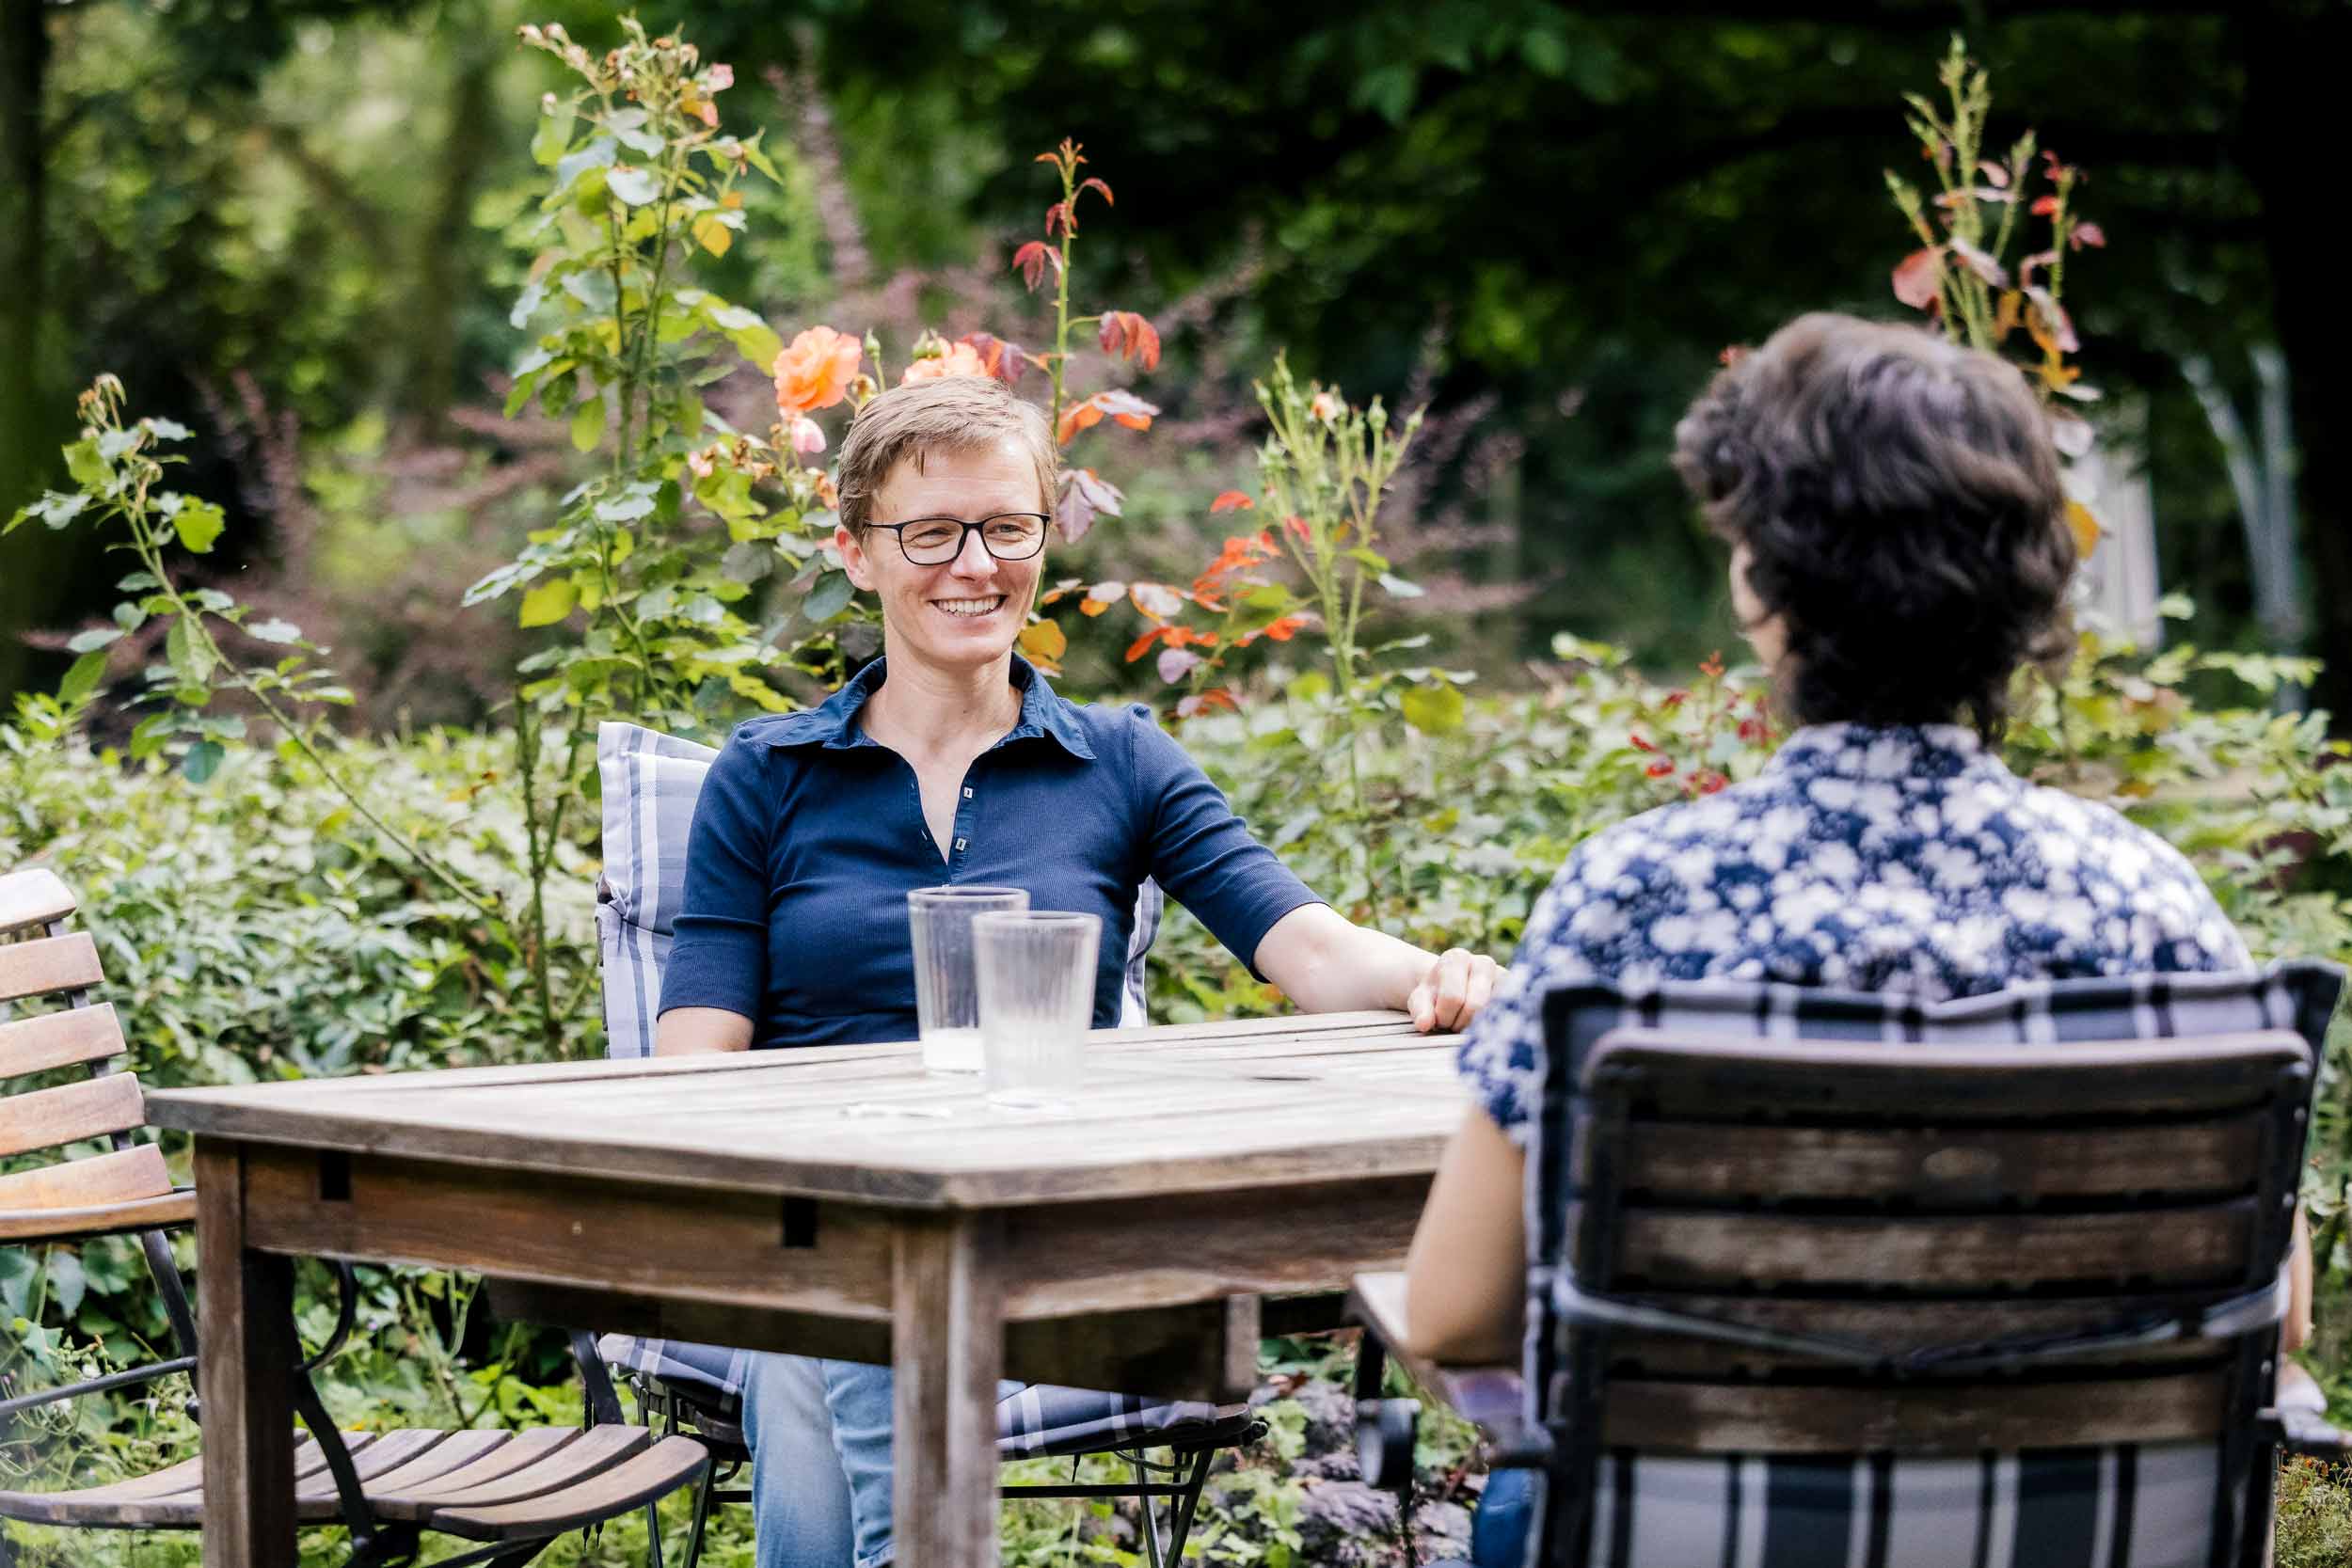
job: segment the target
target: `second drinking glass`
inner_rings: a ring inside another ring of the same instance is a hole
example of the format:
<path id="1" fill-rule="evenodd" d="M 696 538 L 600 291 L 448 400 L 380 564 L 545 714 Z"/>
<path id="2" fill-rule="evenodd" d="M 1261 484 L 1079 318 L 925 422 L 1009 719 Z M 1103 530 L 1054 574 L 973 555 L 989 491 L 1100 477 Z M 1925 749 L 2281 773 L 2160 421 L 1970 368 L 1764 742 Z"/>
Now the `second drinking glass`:
<path id="1" fill-rule="evenodd" d="M 1095 915 L 1073 912 L 1033 911 L 979 915 L 973 922 L 986 1087 L 992 1101 L 1031 1106 L 1058 1104 L 1053 1092 L 1075 1087 L 1081 1074 L 1083 1043 L 1092 1018 L 1102 921 Z"/>

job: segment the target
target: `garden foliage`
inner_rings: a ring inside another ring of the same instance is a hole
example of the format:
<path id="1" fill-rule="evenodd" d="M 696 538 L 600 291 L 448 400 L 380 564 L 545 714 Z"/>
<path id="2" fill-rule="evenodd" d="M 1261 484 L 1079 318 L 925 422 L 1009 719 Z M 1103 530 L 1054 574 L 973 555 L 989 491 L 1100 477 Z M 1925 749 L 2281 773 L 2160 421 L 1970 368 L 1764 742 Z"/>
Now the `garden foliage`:
<path id="1" fill-rule="evenodd" d="M 61 690 L 23 700 L 0 732 L 0 867 L 47 863 L 82 891 L 142 1077 L 156 1086 L 536 1059 L 596 1053 L 594 725 L 617 717 L 700 735 L 820 695 L 872 640 L 832 547 L 834 491 L 819 460 L 848 412 L 888 380 L 879 337 L 814 324 L 790 336 L 693 281 L 744 236 L 744 182 L 775 176 L 755 138 L 724 134 L 717 104 L 733 72 L 625 20 L 618 46 L 598 55 L 554 27 L 523 30 L 572 77 L 546 102 L 532 152 L 546 172 L 508 412 L 563 420 L 580 452 L 580 478 L 521 550 L 466 594 L 538 634 L 496 731 L 345 737 L 315 717 L 341 693 L 323 649 L 187 574 L 221 532 L 219 510 L 162 487 L 179 428 L 133 416 L 110 377 L 87 395 L 62 490 L 9 523 L 101 530 L 132 562 L 113 624 L 85 633 Z M 1382 508 L 1421 425 L 1297 375 L 1278 356 L 1258 388 L 1268 429 L 1249 489 L 1203 486 L 1195 511 L 1232 531 L 1188 584 L 1125 576 L 1057 584 L 1021 642 L 1049 671 L 1100 617 L 1136 618 L 1124 667 L 1154 673 L 1166 717 L 1263 839 L 1345 914 L 1419 942 L 1510 953 L 1535 895 L 1574 845 L 1601 826 L 1753 776 L 1779 739 L 1756 673 L 1711 658 L 1684 682 L 1654 679 L 1616 648 L 1563 636 L 1529 690 L 1486 692 L 1430 659 L 1431 631 L 1381 546 L 1409 524 Z M 2309 683 L 2308 664 L 2173 646 L 2152 655 L 2089 633 L 2062 676 L 2024 675 L 2008 755 L 2023 774 L 2112 803 L 2183 848 L 2262 955 L 2352 956 L 2352 773 L 2319 719 L 2272 711 L 2280 686 Z M 459 1424 L 577 1418 L 560 1346 L 482 1320 L 469 1283 L 416 1271 L 370 1271 L 362 1335 L 327 1373 L 331 1403 L 356 1422 Z M 1158 368 L 1160 333 L 1134 309 L 1073 310 L 1079 225 L 1113 212 L 1112 190 L 1069 140 L 1043 154 L 1060 198 L 1010 262 L 1030 291 L 1053 290 L 1052 346 L 929 331 L 908 345 L 899 379 L 986 374 L 1040 396 L 1066 449 L 1159 413 L 1119 378 Z M 1950 115 L 1914 103 L 1945 189 L 1942 233 L 1899 191 L 1927 246 L 1896 281 L 1970 340 L 2025 323 L 2054 394 L 2077 395 L 2058 294 L 2059 256 L 2090 232 L 2067 212 L 2073 172 L 2057 166 L 2046 285 L 1994 277 L 2033 158 L 2029 140 L 2000 164 L 1978 158 L 1982 81 L 1952 66 Z M 1 1377 L 25 1386 L 151 1354 L 164 1329 L 133 1252 L 107 1243 L 0 1255 Z M 1277 1446 L 1221 1480 L 1200 1543 L 1209 1562 L 1316 1561 L 1316 1488 L 1349 1485 L 1343 1462 L 1306 1450 L 1328 1347 L 1285 1345 L 1267 1390 Z M 0 1434 L 0 1474 L 51 1486 L 143 1468 L 190 1435 L 184 1386 L 97 1402 Z M 1152 956 L 1153 1017 L 1168 1022 L 1277 1011 L 1283 1002 L 1184 917 Z M 2330 1040 L 2308 1194 L 2324 1267 L 2344 1274 L 2352 1115 L 2342 1037 Z M 1106 1511 L 1017 1509 L 1008 1518 L 1009 1561 L 1134 1561 Z M 1123 512 L 1120 486 L 1073 459 L 1053 510 L 1068 542 Z M 1461 1480 L 1462 1435 L 1440 1431 L 1431 1473 Z M 747 1560 L 740 1519 L 723 1522 L 713 1562 Z M 114 657 L 142 635 L 155 655 L 130 671 Z M 623 1561 L 628 1526 L 583 1560 Z M 2311 1496 L 2343 1511 L 2333 1481 L 2306 1476 Z M 122 706 L 137 717 L 118 743 L 102 721 Z"/>

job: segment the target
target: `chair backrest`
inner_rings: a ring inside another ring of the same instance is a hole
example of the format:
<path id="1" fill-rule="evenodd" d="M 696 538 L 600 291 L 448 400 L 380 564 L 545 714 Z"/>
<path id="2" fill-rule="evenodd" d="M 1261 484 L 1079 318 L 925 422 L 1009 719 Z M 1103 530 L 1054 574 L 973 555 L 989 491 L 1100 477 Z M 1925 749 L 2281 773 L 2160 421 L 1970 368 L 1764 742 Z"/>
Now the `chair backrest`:
<path id="1" fill-rule="evenodd" d="M 1531 1300 L 1530 1398 L 1559 1451 L 1544 1551 L 1555 1564 L 1661 1560 L 1660 1543 L 1846 1532 L 1883 1544 L 1886 1561 L 2006 1559 L 2005 1541 L 2051 1563 L 2248 1563 L 2256 1410 L 2270 1398 L 2282 1275 L 2308 1126 L 2316 1041 L 2341 976 L 2311 965 L 2283 974 L 2204 977 L 2187 1003 L 2137 1009 L 2147 1034 L 2198 1012 L 2245 1020 L 2242 1028 L 2197 1037 L 2087 1037 L 2050 1020 L 2134 1019 L 2092 1006 L 2062 986 L 1935 1009 L 1877 998 L 1720 999 L 1709 1027 L 1692 1027 L 1691 997 L 1554 996 L 1547 1017 L 1571 1079 L 1545 1096 L 1549 1134 Z M 1720 1026 L 1745 1012 L 1746 1037 Z"/>
<path id="2" fill-rule="evenodd" d="M 674 941 L 674 922 L 682 908 L 687 847 L 695 806 L 705 776 L 717 754 L 715 749 L 636 725 L 608 721 L 598 728 L 598 756 L 604 858 L 597 910 L 609 1055 L 636 1056 L 651 1054 L 663 970 Z M 1139 892 L 1130 933 L 1121 1025 L 1145 1023 L 1146 959 L 1159 927 L 1166 896 L 1148 879 Z"/>
<path id="3" fill-rule="evenodd" d="M 112 1069 L 127 1047 L 113 1007 L 90 995 L 103 979 L 97 945 L 88 932 L 67 929 L 77 901 L 62 880 L 44 868 L 0 875 L 0 1162 L 94 1140 L 108 1140 L 114 1148 L 0 1176 L 0 1242 L 54 1218 L 56 1212 L 94 1210 L 169 1196 L 174 1190 L 161 1152 L 153 1144 L 130 1137 L 145 1125 L 144 1100 L 135 1074 Z M 16 1093 L 14 1084 L 24 1076 L 78 1067 L 89 1069 L 90 1076 L 54 1086 Z M 27 1010 L 26 1002 L 40 1002 L 45 1010 Z"/>

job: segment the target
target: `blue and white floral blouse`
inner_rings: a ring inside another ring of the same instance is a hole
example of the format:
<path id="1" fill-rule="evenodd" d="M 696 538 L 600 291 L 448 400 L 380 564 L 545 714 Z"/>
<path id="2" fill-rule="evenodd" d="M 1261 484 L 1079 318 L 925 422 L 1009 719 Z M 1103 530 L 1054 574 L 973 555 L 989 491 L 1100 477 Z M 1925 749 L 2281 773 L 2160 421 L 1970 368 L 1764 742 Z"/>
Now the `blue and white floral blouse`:
<path id="1" fill-rule="evenodd" d="M 2249 954 L 2195 871 L 2172 847 L 2106 807 L 2018 779 L 1965 728 L 1830 724 L 1798 730 L 1755 780 L 1621 822 L 1581 844 L 1532 911 L 1523 942 L 1494 1000 L 1474 1022 L 1459 1052 L 1459 1069 L 1495 1122 L 1520 1142 L 1542 1079 L 1540 994 L 1555 981 L 1605 978 L 1631 985 L 1717 977 L 1911 993 L 1927 1002 L 1988 991 L 2026 980 L 2249 967 Z"/>

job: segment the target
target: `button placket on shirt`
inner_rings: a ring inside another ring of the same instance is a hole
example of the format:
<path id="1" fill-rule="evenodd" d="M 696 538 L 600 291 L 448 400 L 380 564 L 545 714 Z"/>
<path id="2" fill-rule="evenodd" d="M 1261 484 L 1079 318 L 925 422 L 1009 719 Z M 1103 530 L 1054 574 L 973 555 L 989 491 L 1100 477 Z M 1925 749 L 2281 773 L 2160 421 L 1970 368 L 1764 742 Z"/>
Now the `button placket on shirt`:
<path id="1" fill-rule="evenodd" d="M 977 812 L 975 785 L 968 782 L 961 786 L 959 802 L 953 823 L 952 851 L 955 857 L 954 868 L 960 869 L 966 856 Z M 977 762 L 972 766 L 976 772 L 978 766 Z"/>

